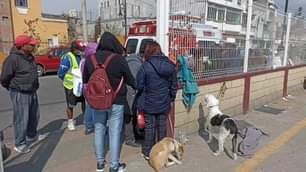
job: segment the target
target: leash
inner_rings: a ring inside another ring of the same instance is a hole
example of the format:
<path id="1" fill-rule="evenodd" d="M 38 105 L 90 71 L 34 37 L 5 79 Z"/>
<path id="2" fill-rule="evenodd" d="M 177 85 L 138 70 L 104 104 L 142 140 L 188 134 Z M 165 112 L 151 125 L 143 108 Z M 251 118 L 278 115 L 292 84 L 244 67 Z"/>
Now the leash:
<path id="1" fill-rule="evenodd" d="M 222 86 L 220 87 L 219 92 L 217 96 L 218 99 L 223 98 L 227 89 L 228 89 L 226 85 L 226 82 L 223 82 Z"/>
<path id="2" fill-rule="evenodd" d="M 173 111 L 173 106 L 171 106 L 171 109 L 169 114 L 168 115 L 168 120 L 170 124 L 170 133 L 171 137 L 175 138 L 174 137 L 174 128 L 173 123 L 171 117 L 170 113 L 171 115 Z"/>

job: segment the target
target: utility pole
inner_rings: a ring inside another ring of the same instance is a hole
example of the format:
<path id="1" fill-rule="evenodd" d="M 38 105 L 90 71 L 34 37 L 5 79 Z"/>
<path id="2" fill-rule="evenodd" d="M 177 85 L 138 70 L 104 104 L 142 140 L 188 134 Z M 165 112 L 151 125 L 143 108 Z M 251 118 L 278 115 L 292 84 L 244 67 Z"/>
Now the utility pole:
<path id="1" fill-rule="evenodd" d="M 83 41 L 87 43 L 88 42 L 88 38 L 87 25 L 87 11 L 86 0 L 81 0 L 81 4 L 82 16 L 83 32 Z"/>
<path id="2" fill-rule="evenodd" d="M 280 43 L 279 49 L 282 50 L 284 49 L 284 44 L 283 46 L 284 41 L 284 37 L 286 30 L 286 26 L 285 25 L 287 16 L 288 18 L 287 14 L 288 10 L 288 6 L 289 0 L 286 0 L 285 3 L 285 7 L 284 11 L 285 15 L 283 21 L 283 28 L 281 40 L 281 45 Z"/>
<path id="3" fill-rule="evenodd" d="M 127 28 L 127 0 L 124 0 L 124 20 L 125 34 L 125 38 L 126 40 L 128 35 Z"/>

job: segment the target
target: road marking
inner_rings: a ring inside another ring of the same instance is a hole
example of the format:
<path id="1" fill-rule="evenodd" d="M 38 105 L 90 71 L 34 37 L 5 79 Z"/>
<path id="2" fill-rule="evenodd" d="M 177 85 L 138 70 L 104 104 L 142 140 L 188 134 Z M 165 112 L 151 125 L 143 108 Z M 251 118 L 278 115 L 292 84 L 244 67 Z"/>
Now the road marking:
<path id="1" fill-rule="evenodd" d="M 245 161 L 241 164 L 235 169 L 235 172 L 249 172 L 254 171 L 256 167 L 275 153 L 279 151 L 281 147 L 285 145 L 287 143 L 302 130 L 306 127 L 306 118 L 299 122 L 298 122 L 291 128 L 273 140 L 267 145 L 257 152 L 253 157 L 254 158 Z"/>

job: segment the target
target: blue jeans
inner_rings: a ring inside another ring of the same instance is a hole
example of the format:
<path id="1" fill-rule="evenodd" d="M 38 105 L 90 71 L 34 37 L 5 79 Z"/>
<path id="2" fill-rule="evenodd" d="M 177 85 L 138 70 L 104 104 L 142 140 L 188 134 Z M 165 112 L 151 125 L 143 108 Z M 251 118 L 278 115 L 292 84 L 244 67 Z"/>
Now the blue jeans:
<path id="1" fill-rule="evenodd" d="M 90 106 L 90 105 L 86 103 L 85 113 L 84 118 L 85 129 L 88 130 L 93 130 L 94 128 L 94 121 L 93 117 L 94 115 L 93 110 Z"/>
<path id="2" fill-rule="evenodd" d="M 103 111 L 93 110 L 95 126 L 95 144 L 96 158 L 98 163 L 104 163 L 105 159 L 106 150 L 105 149 L 105 144 L 107 140 L 107 135 L 106 134 L 108 128 L 109 144 L 111 159 L 111 167 L 116 170 L 119 166 L 119 162 L 121 150 L 121 136 L 123 124 L 123 120 L 124 106 L 122 105 L 115 105 L 114 103 L 111 110 L 107 111 Z"/>
<path id="3" fill-rule="evenodd" d="M 30 93 L 28 94 L 19 92 L 14 90 L 10 90 L 10 96 L 13 106 L 13 113 L 14 113 L 13 117 L 15 140 L 15 146 L 21 146 L 26 144 L 26 136 L 32 138 L 36 137 L 37 133 L 37 128 L 40 115 L 39 113 L 39 109 L 38 98 L 36 92 L 34 93 Z"/>

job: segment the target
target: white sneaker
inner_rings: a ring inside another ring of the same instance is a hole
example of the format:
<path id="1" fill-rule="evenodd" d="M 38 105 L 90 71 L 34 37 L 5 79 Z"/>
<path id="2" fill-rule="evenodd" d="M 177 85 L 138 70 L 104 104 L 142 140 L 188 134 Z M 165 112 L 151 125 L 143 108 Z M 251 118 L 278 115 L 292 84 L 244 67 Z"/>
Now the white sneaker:
<path id="1" fill-rule="evenodd" d="M 75 127 L 73 119 L 68 119 L 68 126 L 67 127 L 69 131 L 75 131 L 76 130 Z"/>
<path id="2" fill-rule="evenodd" d="M 17 147 L 16 145 L 14 148 L 14 150 L 18 153 L 25 154 L 30 152 L 31 150 L 27 147 L 29 146 L 23 145 Z"/>

